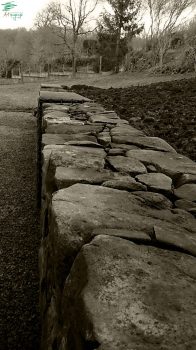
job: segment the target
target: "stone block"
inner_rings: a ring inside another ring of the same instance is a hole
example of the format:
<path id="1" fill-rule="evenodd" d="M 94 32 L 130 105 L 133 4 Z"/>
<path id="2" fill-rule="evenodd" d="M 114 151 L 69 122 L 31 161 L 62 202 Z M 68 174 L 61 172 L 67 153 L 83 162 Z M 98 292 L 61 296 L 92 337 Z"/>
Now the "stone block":
<path id="1" fill-rule="evenodd" d="M 125 125 L 127 126 L 120 126 L 112 128 L 111 132 L 111 136 L 114 137 L 132 136 L 134 136 L 134 135 L 139 137 L 140 136 L 144 136 L 144 133 L 142 131 L 135 128 L 129 125 Z"/>
<path id="2" fill-rule="evenodd" d="M 144 185 L 134 180 L 135 179 L 129 176 L 119 176 L 119 178 L 117 178 L 110 180 L 105 181 L 102 185 L 102 186 L 119 189 L 119 190 L 130 191 L 130 192 L 135 191 L 143 191 L 147 190 L 147 187 Z"/>
<path id="3" fill-rule="evenodd" d="M 69 91 L 70 92 L 66 91 L 62 92 L 62 91 L 57 92 L 48 90 L 42 90 L 40 91 L 39 100 L 42 102 L 56 102 L 63 103 L 67 102 L 68 103 L 79 102 L 79 103 L 91 101 L 89 99 L 73 92 Z"/>
<path id="4" fill-rule="evenodd" d="M 53 134 L 65 134 L 69 135 L 72 134 L 87 133 L 91 132 L 98 133 L 102 131 L 103 129 L 103 127 L 101 126 L 92 124 L 86 125 L 81 124 L 77 125 L 78 124 L 71 121 L 69 124 L 56 124 L 48 125 L 47 130 L 46 128 L 46 133 Z"/>
<path id="5" fill-rule="evenodd" d="M 196 332 L 196 316 L 195 312 L 196 302 L 195 298 L 196 288 L 195 258 L 178 252 L 173 252 L 152 247 L 141 246 L 120 238 L 101 235 L 97 237 L 89 244 L 83 247 L 76 259 L 64 287 L 62 310 L 63 324 L 60 341 L 67 342 L 67 348 L 99 348 L 105 350 L 125 350 L 129 349 L 148 350 L 155 350 L 163 348 L 166 350 L 187 348 L 194 349 L 196 342 L 195 336 Z"/>
<path id="6" fill-rule="evenodd" d="M 112 136 L 112 141 L 113 143 L 126 144 L 132 144 L 140 147 L 146 149 L 152 149 L 160 151 L 171 152 L 177 153 L 176 152 L 173 147 L 172 147 L 165 141 L 157 137 L 144 137 L 127 135 L 123 136 L 119 135 L 121 136 Z"/>
<path id="7" fill-rule="evenodd" d="M 168 246 L 173 233 L 174 237 L 179 236 L 179 248 L 183 249 L 181 237 L 184 237 L 184 250 L 188 249 L 188 242 L 192 242 L 188 251 L 192 254 L 196 255 L 196 243 L 194 239 L 196 228 L 196 219 L 183 218 L 181 214 L 173 214 L 169 209 L 162 210 L 150 207 L 146 201 L 131 193 L 110 188 L 99 186 L 81 184 L 77 184 L 68 188 L 60 190 L 54 194 L 52 202 L 50 236 L 53 237 L 54 255 L 56 275 L 59 284 L 62 284 L 66 276 L 77 253 L 85 243 L 89 243 L 92 238 L 94 230 L 99 228 L 114 229 L 125 229 L 133 232 L 140 231 L 152 237 L 152 244 L 157 242 L 154 233 L 154 227 L 161 228 L 162 232 L 171 233 L 168 239 Z M 178 246 L 177 237 L 174 245 Z M 167 234 L 166 236 L 164 244 L 167 244 Z"/>
<path id="8" fill-rule="evenodd" d="M 70 135 L 64 134 L 48 134 L 48 133 L 42 135 L 42 144 L 43 146 L 47 145 L 51 145 L 55 144 L 58 145 L 62 145 L 66 143 L 67 142 L 72 141 L 76 142 L 77 141 L 81 141 L 88 142 L 86 141 L 96 142 L 96 137 L 90 134 L 91 133 L 77 134 L 68 134 Z"/>
<path id="9" fill-rule="evenodd" d="M 184 156 L 173 152 L 163 152 L 152 150 L 130 150 L 125 154 L 129 157 L 134 158 L 142 162 L 146 165 L 154 165 L 157 170 L 158 171 L 167 175 L 172 178 L 181 173 L 188 173 L 194 175 L 196 175 L 196 163 Z"/>
<path id="10" fill-rule="evenodd" d="M 163 191 L 169 194 L 170 193 L 172 193 L 172 179 L 166 175 L 161 173 L 147 173 L 149 174 L 138 175 L 136 178 L 138 181 L 145 185 L 150 189 L 148 190 L 160 192 Z"/>
<path id="11" fill-rule="evenodd" d="M 123 173 L 127 173 L 131 175 L 133 175 L 142 174 L 147 172 L 146 167 L 139 161 L 133 158 L 130 158 L 122 156 L 117 156 L 113 157 L 107 157 L 107 160 L 112 167 L 116 170 Z"/>
<path id="12" fill-rule="evenodd" d="M 72 172 L 67 170 L 67 176 L 70 175 L 72 181 L 74 178 L 73 169 L 82 169 L 86 170 L 86 172 L 83 172 L 83 177 L 87 176 L 87 169 L 94 171 L 101 171 L 104 169 L 106 153 L 101 148 L 83 147 L 68 145 L 62 145 L 48 150 L 47 157 L 47 162 L 45 166 L 43 183 L 43 187 L 44 191 L 50 194 L 57 190 L 57 186 L 59 183 L 58 178 L 55 180 L 56 167 L 72 168 Z M 75 178 L 79 178 L 79 173 L 75 170 Z M 68 179 L 64 177 L 64 184 Z M 82 177 L 82 170 L 80 173 L 80 177 Z M 45 149 L 46 152 L 46 146 Z"/>
<path id="13" fill-rule="evenodd" d="M 114 175 L 113 172 L 104 169 L 100 171 L 89 168 L 85 169 L 84 168 L 68 167 L 69 168 L 63 167 L 57 167 L 56 170 L 55 175 L 55 179 L 54 179 L 56 186 L 58 189 L 65 188 L 77 183 L 81 183 L 101 185 L 104 181 L 106 181 L 114 179 Z"/>
<path id="14" fill-rule="evenodd" d="M 196 202 L 196 184 L 185 184 L 181 186 L 174 190 L 174 193 L 177 198 L 179 198 L 194 202 Z"/>

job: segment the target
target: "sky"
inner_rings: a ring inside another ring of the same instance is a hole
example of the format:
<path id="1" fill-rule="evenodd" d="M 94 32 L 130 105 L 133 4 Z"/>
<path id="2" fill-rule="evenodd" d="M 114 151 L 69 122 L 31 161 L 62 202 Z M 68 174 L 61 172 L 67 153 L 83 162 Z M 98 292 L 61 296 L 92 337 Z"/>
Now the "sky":
<path id="1" fill-rule="evenodd" d="M 34 23 L 35 18 L 37 13 L 46 7 L 51 0 L 12 0 L 0 0 L 0 29 L 12 28 L 11 29 L 24 27 L 28 29 L 32 28 Z M 98 9 L 96 9 L 97 16 L 106 7 L 106 1 L 102 0 L 100 5 Z M 145 22 L 148 22 L 147 18 L 145 18 Z M 190 19 L 190 12 L 188 16 Z"/>
<path id="2" fill-rule="evenodd" d="M 36 16 L 36 14 L 47 6 L 47 4 L 51 2 L 51 0 L 0 0 L 0 29 L 5 29 L 10 28 L 12 29 L 24 27 L 28 29 L 32 28 L 34 23 L 34 20 Z M 100 13 L 103 9 L 103 4 L 100 9 L 100 7 L 95 12 Z M 11 2 L 11 9 L 7 11 L 6 10 Z M 17 6 L 12 6 L 12 4 Z"/>

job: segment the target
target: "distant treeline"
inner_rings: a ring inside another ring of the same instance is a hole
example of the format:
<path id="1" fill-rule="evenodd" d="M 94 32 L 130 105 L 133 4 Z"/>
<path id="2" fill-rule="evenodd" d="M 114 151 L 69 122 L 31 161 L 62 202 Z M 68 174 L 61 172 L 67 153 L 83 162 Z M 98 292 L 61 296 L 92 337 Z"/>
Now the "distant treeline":
<path id="1" fill-rule="evenodd" d="M 128 32 L 120 37 L 118 44 L 118 62 L 120 70 L 135 71 L 149 70 L 156 73 L 182 73 L 196 70 L 196 17 L 185 25 L 176 27 L 169 33 L 164 33 L 161 39 L 157 36 L 149 33 L 145 34 L 142 27 L 132 35 Z M 60 72 L 70 70 L 73 64 L 73 58 L 70 51 L 60 37 L 57 28 L 53 25 L 49 26 L 42 26 L 27 31 L 25 28 L 0 30 L 0 69 L 2 77 L 11 77 L 12 72 L 17 75 L 21 73 L 40 72 Z M 75 52 L 76 64 L 76 70 L 84 66 L 86 70 L 91 70 L 95 72 L 114 70 L 116 63 L 116 31 L 110 31 L 104 23 L 102 18 L 102 22 L 93 33 L 86 33 L 78 38 Z M 71 28 L 68 37 L 71 40 L 72 35 Z M 163 42 L 165 51 L 162 51 Z"/>

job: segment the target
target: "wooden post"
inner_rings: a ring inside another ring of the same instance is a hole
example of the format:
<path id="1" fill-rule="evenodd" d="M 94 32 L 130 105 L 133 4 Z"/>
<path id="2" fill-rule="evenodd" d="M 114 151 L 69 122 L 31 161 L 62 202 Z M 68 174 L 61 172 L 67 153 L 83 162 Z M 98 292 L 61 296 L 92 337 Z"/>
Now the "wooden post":
<path id="1" fill-rule="evenodd" d="M 21 80 L 22 83 L 23 81 L 23 72 L 22 61 L 19 65 L 19 69 Z"/>
<path id="2" fill-rule="evenodd" d="M 102 56 L 100 56 L 99 63 L 99 73 L 102 73 Z"/>
<path id="3" fill-rule="evenodd" d="M 99 69 L 99 73 L 102 73 L 102 56 L 100 56 L 100 62 Z"/>
<path id="4" fill-rule="evenodd" d="M 195 49 L 194 56 L 194 69 L 196 73 L 196 51 Z"/>

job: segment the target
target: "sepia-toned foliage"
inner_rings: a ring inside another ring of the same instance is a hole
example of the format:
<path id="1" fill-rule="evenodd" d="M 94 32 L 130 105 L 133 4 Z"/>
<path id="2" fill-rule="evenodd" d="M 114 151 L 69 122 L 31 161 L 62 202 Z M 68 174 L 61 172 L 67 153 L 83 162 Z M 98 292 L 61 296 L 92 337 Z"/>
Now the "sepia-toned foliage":
<path id="1" fill-rule="evenodd" d="M 171 39 L 173 34 L 186 18 L 191 10 L 195 4 L 195 0 L 144 0 L 146 10 L 150 19 L 149 34 L 151 40 L 154 62 L 155 65 L 159 61 L 160 69 L 163 65 L 166 53 L 170 46 Z"/>
<path id="2" fill-rule="evenodd" d="M 137 0 L 108 0 L 108 2 L 111 7 L 111 12 L 105 11 L 101 16 L 99 21 L 99 25 L 98 38 L 103 51 L 104 41 L 106 45 L 106 51 L 108 51 L 110 45 L 110 57 L 114 57 L 114 72 L 118 74 L 121 60 L 122 60 L 122 54 L 125 53 L 124 46 L 127 36 L 131 37 L 142 32 L 143 26 L 138 23 L 138 15 L 141 5 L 141 1 Z"/>
<path id="3" fill-rule="evenodd" d="M 88 23 L 92 14 L 97 6 L 98 0 L 68 0 L 62 3 L 58 2 L 53 2 L 48 5 L 42 12 L 38 14 L 36 19 L 35 24 L 38 28 L 45 27 L 50 27 L 57 36 L 61 39 L 61 43 L 64 44 L 65 51 L 71 54 L 72 60 L 72 71 L 74 76 L 76 72 L 77 58 L 77 46 L 79 42 L 79 38 L 80 36 L 92 31 L 88 29 Z"/>

